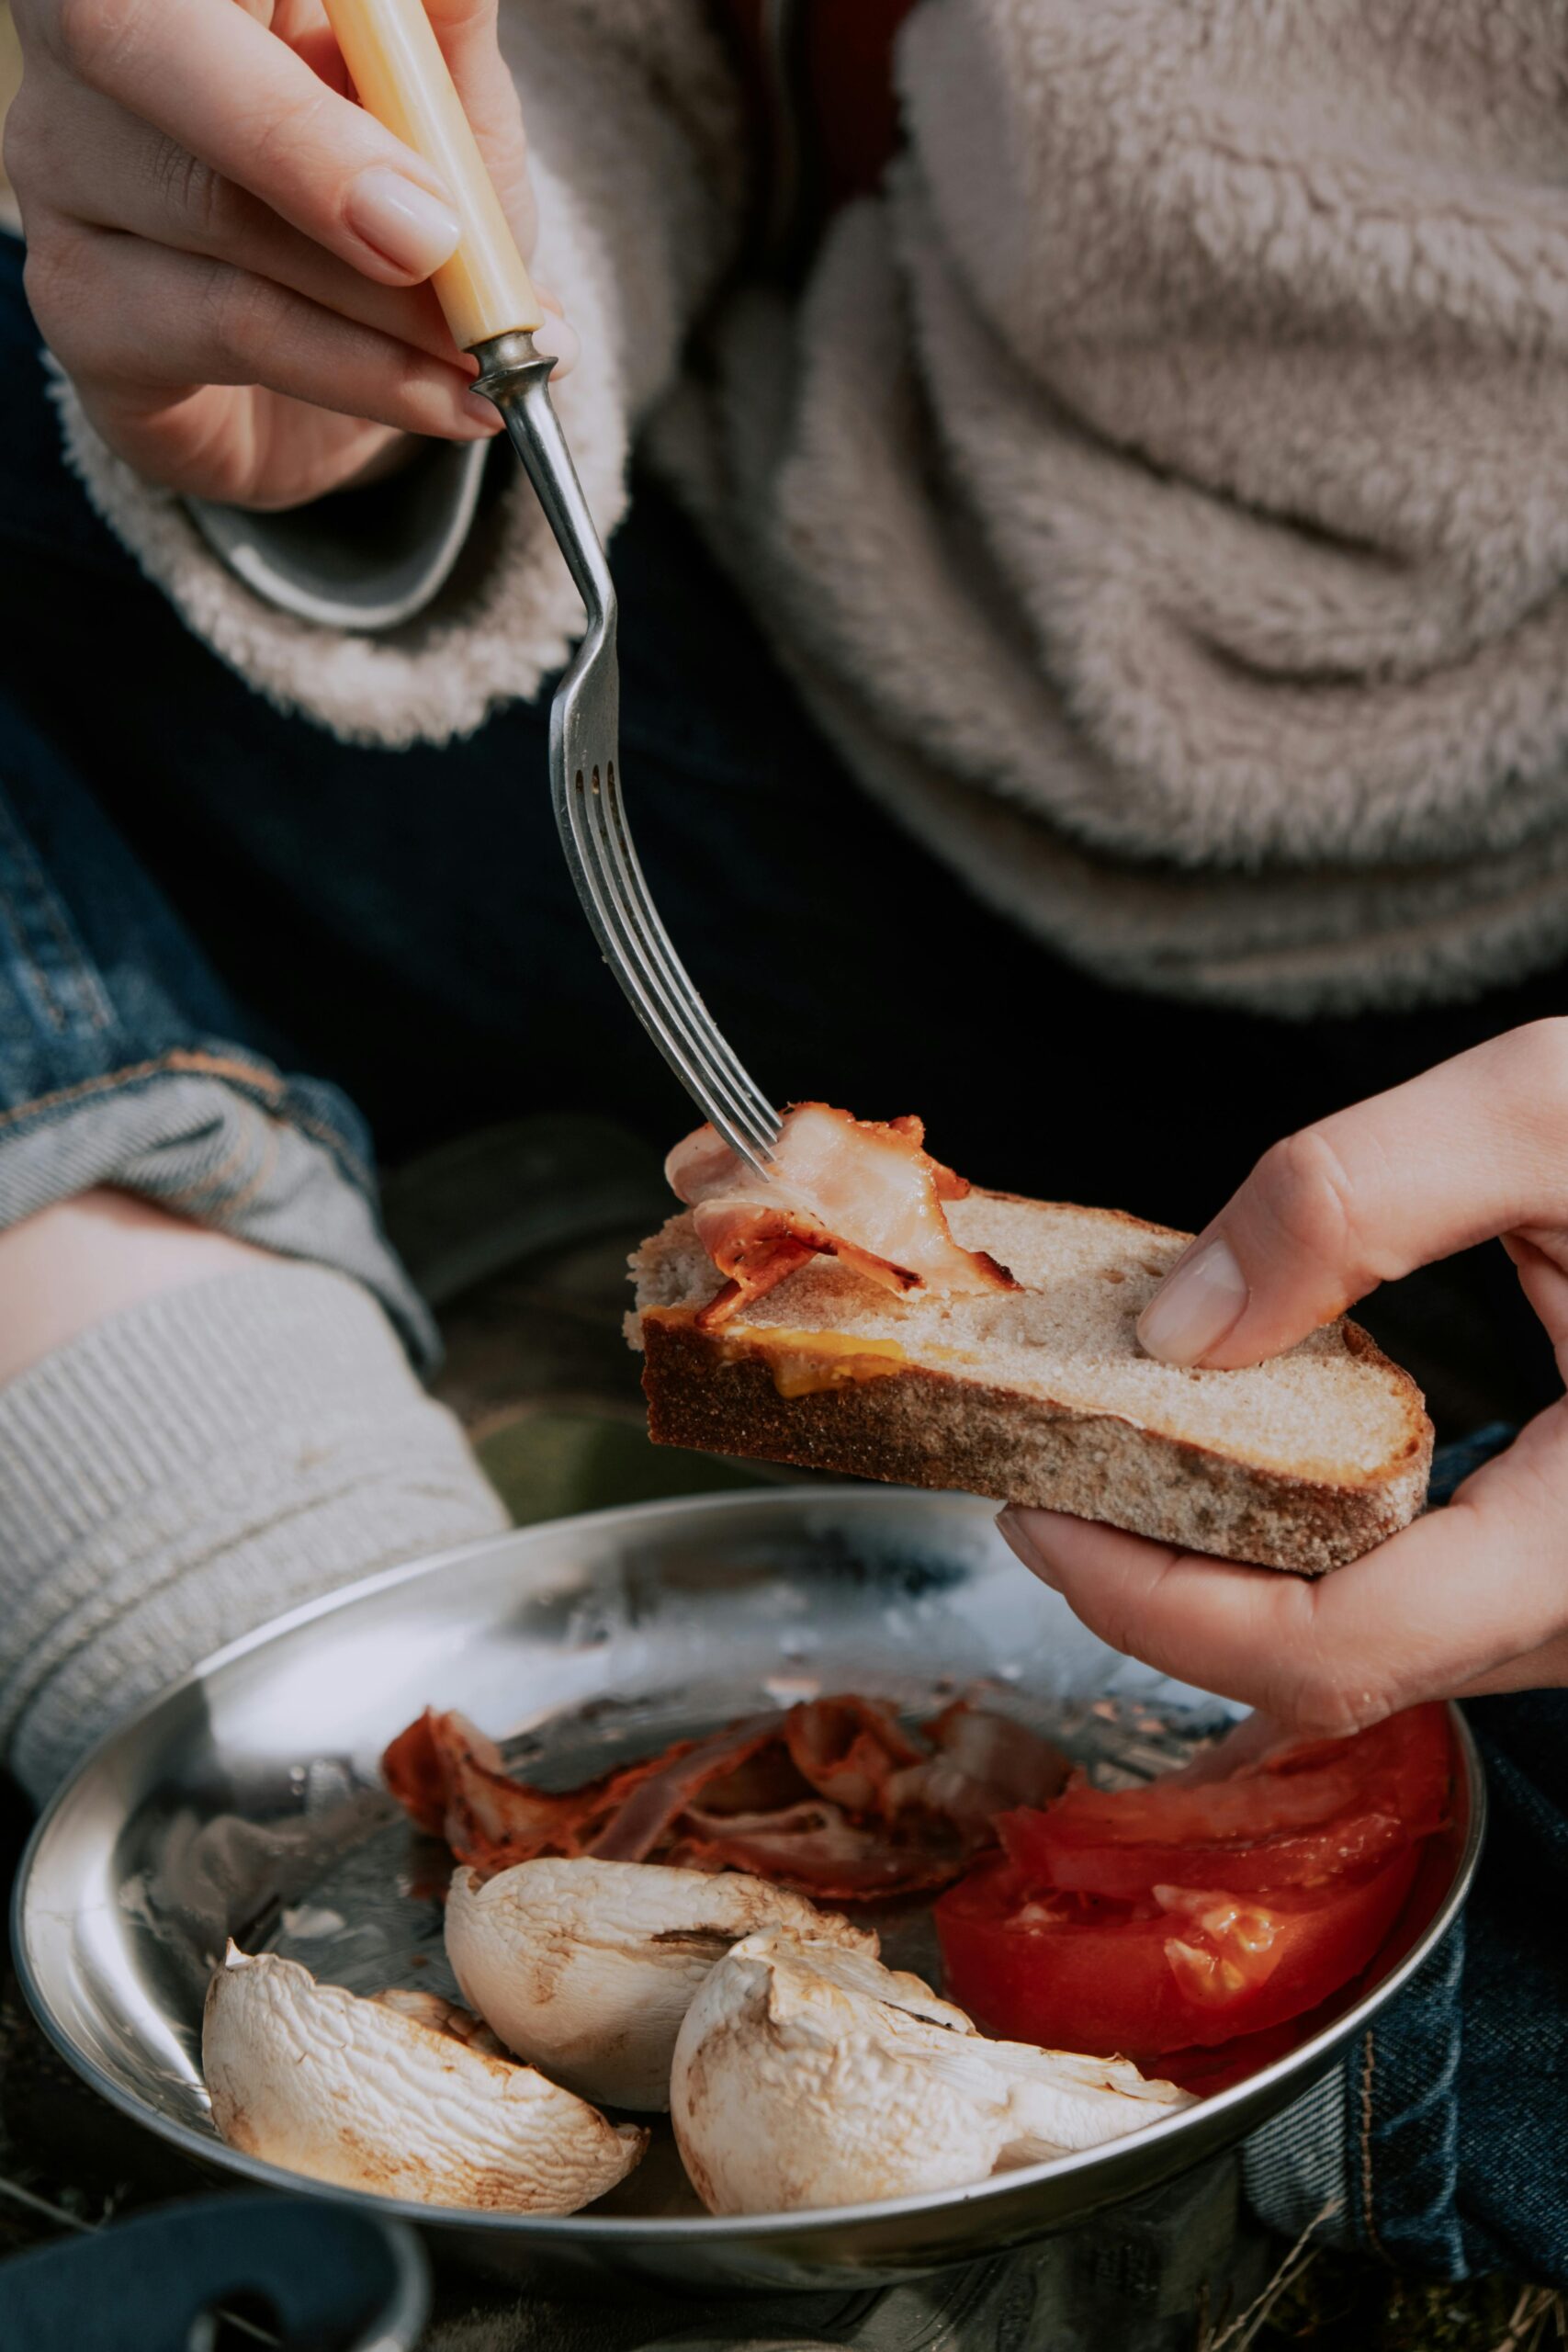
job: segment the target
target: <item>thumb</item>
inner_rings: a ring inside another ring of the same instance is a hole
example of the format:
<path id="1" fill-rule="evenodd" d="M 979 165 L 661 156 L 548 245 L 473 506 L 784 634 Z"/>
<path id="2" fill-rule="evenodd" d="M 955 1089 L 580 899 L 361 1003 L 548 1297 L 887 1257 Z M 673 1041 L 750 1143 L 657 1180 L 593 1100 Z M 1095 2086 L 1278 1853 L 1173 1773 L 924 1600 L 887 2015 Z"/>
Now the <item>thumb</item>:
<path id="1" fill-rule="evenodd" d="M 1251 1364 L 1291 1346 L 1388 1279 L 1497 1235 L 1525 1228 L 1539 1246 L 1568 1227 L 1568 1022 L 1550 1019 L 1507 1034 L 1291 1136 L 1267 1153 L 1224 1209 L 1187 1250 L 1143 1313 L 1137 1335 L 1148 1353 L 1168 1363 L 1219 1368 Z"/>

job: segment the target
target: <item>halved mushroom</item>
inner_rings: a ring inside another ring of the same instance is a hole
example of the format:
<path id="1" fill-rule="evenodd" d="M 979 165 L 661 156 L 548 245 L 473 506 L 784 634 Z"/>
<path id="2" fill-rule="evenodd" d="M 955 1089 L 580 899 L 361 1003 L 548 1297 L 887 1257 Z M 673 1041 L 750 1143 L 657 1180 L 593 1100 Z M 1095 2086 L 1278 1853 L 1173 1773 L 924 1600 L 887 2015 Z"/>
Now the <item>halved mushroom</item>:
<path id="1" fill-rule="evenodd" d="M 679 2148 L 696 2192 L 715 2213 L 773 2212 L 933 2192 L 1111 2140 L 1191 2103 L 1190 2096 L 1168 2083 L 1145 2080 L 1134 2065 L 991 2041 L 916 1977 L 892 1972 L 863 1954 L 773 1932 L 741 1941 L 715 1967 L 692 2002 L 676 2041 L 671 2107 Z"/>
<path id="2" fill-rule="evenodd" d="M 567 2214 L 604 2195 L 637 2165 L 649 2134 L 634 2126 L 614 2126 L 592 2107 L 508 2056 L 481 2022 L 428 1993 L 393 1993 L 366 1998 L 316 1981 L 303 1965 L 276 1955 L 247 1956 L 231 1942 L 208 1992 L 203 2018 L 203 2067 L 216 2126 L 229 2144 L 311 2178 L 431 2204 Z"/>
<path id="3" fill-rule="evenodd" d="M 797 1895 L 755 1877 L 581 1858 L 531 1860 L 485 1880 L 463 1866 L 453 1874 L 446 1918 L 446 1952 L 464 1996 L 508 2047 L 584 2097 L 622 2108 L 661 2110 L 669 2106 L 671 2058 L 682 2020 L 703 1979 L 737 1941 L 767 1928 L 814 1937 L 832 1946 L 875 1956 L 877 1938 Z"/>

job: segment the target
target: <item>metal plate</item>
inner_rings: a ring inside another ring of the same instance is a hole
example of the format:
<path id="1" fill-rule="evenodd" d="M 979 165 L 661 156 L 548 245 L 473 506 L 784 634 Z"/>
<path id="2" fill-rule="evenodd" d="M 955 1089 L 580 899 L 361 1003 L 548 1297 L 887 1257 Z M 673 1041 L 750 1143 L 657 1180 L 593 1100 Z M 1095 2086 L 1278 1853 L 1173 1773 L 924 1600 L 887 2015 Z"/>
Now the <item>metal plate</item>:
<path id="1" fill-rule="evenodd" d="M 568 1786 L 615 1758 L 755 1710 L 841 1689 L 886 1695 L 915 1711 L 979 1690 L 1052 1734 L 1104 1777 L 1157 1770 L 1225 1720 L 1224 1705 L 1131 1663 L 1089 1635 L 1007 1552 L 983 1503 L 883 1489 L 811 1487 L 647 1505 L 542 1526 L 384 1574 L 285 1618 L 225 1651 L 99 1747 L 39 1821 L 17 1882 L 15 1947 L 28 1996 L 60 2051 L 105 2097 L 186 2151 L 248 2180 L 285 2185 L 291 2177 L 221 2145 L 211 2130 L 197 2065 L 202 1995 L 226 1937 L 292 1952 L 322 1977 L 365 1991 L 390 1982 L 442 1985 L 438 1850 L 414 1836 L 378 1788 L 379 1750 L 427 1702 L 462 1707 L 544 1781 Z M 1464 1774 L 1454 1833 L 1434 1844 L 1402 1920 L 1333 2023 L 1249 2080 L 1121 2143 L 930 2198 L 768 2218 L 713 2219 L 696 2209 L 667 2135 L 634 2177 L 593 2212 L 563 2219 L 395 2207 L 463 2257 L 522 2273 L 638 2274 L 694 2287 L 830 2288 L 900 2279 L 1067 2227 L 1190 2166 L 1247 2132 L 1308 2086 L 1429 1951 L 1462 1901 L 1479 1852 L 1483 1799 L 1478 1761 L 1461 1724 Z M 930 1923 L 911 1912 L 886 1921 L 890 1959 L 931 1970 Z M 321 2193 L 385 2212 L 389 2202 L 328 2188 Z"/>

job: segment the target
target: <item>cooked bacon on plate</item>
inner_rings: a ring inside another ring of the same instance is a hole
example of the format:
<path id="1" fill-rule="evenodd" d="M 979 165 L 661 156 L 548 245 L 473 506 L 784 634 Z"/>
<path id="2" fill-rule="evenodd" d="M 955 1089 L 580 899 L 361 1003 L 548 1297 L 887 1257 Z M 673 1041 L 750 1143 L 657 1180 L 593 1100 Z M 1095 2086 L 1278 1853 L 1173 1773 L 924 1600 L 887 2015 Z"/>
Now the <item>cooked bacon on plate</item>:
<path id="1" fill-rule="evenodd" d="M 1019 1287 L 1010 1273 L 987 1253 L 961 1249 L 949 1230 L 943 1202 L 964 1197 L 969 1185 L 923 1150 L 924 1126 L 917 1117 L 866 1123 L 822 1103 L 803 1103 L 786 1113 L 773 1155 L 776 1173 L 762 1181 L 705 1125 L 675 1147 L 665 1165 L 671 1188 L 693 1211 L 697 1235 L 727 1282 L 695 1319 L 709 1329 L 770 1290 L 814 1254 L 832 1256 L 855 1272 L 896 1293 L 1010 1291 Z"/>
<path id="2" fill-rule="evenodd" d="M 991 1819 L 1012 1804 L 1041 1804 L 1060 1789 L 1069 1770 L 1066 1757 L 1021 1724 L 956 1703 L 914 1735 L 881 1702 L 846 1694 L 744 1720 L 700 1742 L 683 1741 L 570 1792 L 545 1792 L 510 1776 L 497 1747 L 459 1714 L 429 1710 L 393 1741 L 382 1759 L 389 1789 L 423 1830 L 444 1837 L 457 1859 L 489 1874 L 541 1855 L 659 1861 L 704 1870 L 742 1869 L 813 1895 L 846 1901 L 932 1890 L 953 1881 L 995 1840 Z"/>

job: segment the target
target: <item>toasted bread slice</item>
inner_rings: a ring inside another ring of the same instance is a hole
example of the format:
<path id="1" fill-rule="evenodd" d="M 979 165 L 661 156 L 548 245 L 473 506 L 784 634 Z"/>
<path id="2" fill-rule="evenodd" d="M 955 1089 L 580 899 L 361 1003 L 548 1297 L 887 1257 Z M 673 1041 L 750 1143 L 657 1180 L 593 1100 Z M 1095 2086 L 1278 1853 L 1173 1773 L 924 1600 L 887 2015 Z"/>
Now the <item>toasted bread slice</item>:
<path id="1" fill-rule="evenodd" d="M 627 1337 L 644 1351 L 649 1432 L 656 1442 L 1057 1509 L 1203 1553 L 1314 1576 L 1354 1559 L 1414 1518 L 1425 1499 L 1433 1438 L 1420 1390 L 1354 1322 L 1336 1321 L 1278 1359 L 1243 1371 L 1187 1371 L 1153 1361 L 1138 1348 L 1134 1322 L 1189 1237 L 1122 1215 L 976 1191 L 948 1207 L 954 1238 L 999 1259 L 1024 1286 L 1015 1294 L 901 1298 L 820 1257 L 710 1333 L 694 1322 L 720 1283 L 686 1213 L 676 1216 L 632 1258 L 637 1297 Z"/>

